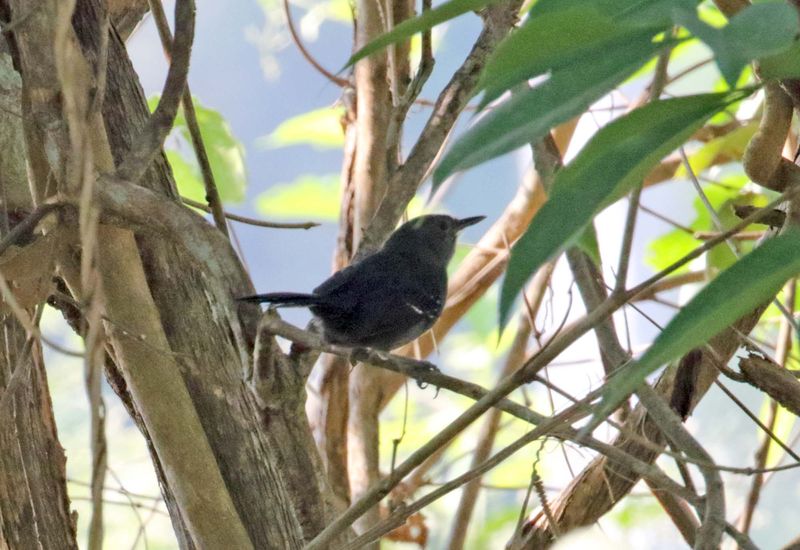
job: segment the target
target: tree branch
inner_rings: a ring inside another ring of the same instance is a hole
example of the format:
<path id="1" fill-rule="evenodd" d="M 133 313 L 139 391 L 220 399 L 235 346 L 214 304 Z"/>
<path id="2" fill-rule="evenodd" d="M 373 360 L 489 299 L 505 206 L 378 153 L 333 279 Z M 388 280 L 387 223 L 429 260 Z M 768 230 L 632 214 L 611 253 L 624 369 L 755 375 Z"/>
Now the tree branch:
<path id="1" fill-rule="evenodd" d="M 216 226 L 228 238 L 229 234 L 220 196 L 216 184 L 197 118 L 189 85 L 187 80 L 181 96 L 181 103 L 192 144 L 200 169 L 203 181 L 208 205 Z M 166 57 L 171 63 L 173 38 L 160 0 L 148 0 Z"/>
<path id="2" fill-rule="evenodd" d="M 176 31 L 171 50 L 171 61 L 159 102 L 139 136 L 132 144 L 126 156 L 117 169 L 117 177 L 135 183 L 144 175 L 154 157 L 158 153 L 171 129 L 186 85 L 189 67 L 191 49 L 194 36 L 195 7 L 193 0 L 177 0 L 175 7 L 175 21 Z"/>

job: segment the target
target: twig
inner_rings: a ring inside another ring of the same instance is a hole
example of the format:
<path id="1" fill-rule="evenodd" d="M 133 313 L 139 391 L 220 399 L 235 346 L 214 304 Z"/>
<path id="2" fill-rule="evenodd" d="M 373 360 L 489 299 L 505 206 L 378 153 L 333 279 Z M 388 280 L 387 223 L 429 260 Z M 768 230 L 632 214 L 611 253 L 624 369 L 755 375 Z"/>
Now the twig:
<path id="1" fill-rule="evenodd" d="M 703 254 L 749 225 L 756 222 L 769 214 L 771 209 L 792 197 L 800 193 L 800 181 L 795 181 L 776 199 L 771 202 L 763 209 L 757 211 L 743 219 L 732 227 L 706 242 L 675 262 L 628 291 L 627 294 L 634 298 L 640 293 L 644 292 L 656 282 Z"/>
<path id="2" fill-rule="evenodd" d="M 0 242 L 0 256 L 11 246 L 15 245 L 29 237 L 39 224 L 47 215 L 64 207 L 65 203 L 46 203 L 38 206 L 27 216 L 20 222 L 14 226 L 11 230 Z"/>
<path id="3" fill-rule="evenodd" d="M 767 233 L 763 231 L 744 231 L 731 236 L 731 239 L 737 241 L 752 241 L 761 239 Z M 715 231 L 698 231 L 693 234 L 693 237 L 699 240 L 707 240 L 715 237 L 719 235 L 719 232 Z"/>
<path id="4" fill-rule="evenodd" d="M 714 61 L 714 57 L 711 57 L 697 62 L 686 68 L 680 71 L 668 79 L 668 83 L 671 84 L 682 78 L 692 72 Z"/>
<path id="5" fill-rule="evenodd" d="M 500 375 L 501 379 L 509 375 L 524 363 L 528 343 L 533 328 L 535 315 L 541 304 L 554 267 L 554 262 L 548 262 L 535 277 L 527 292 L 530 309 L 525 308 L 520 315 L 520 324 Z M 467 484 L 464 488 L 453 521 L 447 548 L 453 550 L 463 548 L 469 524 L 479 492 L 481 479 L 478 477 Z M 475 468 L 490 457 L 500 422 L 501 416 L 499 409 L 494 409 L 488 413 L 481 427 L 470 468 Z"/>
<path id="6" fill-rule="evenodd" d="M 134 498 L 146 500 L 163 502 L 163 496 L 149 495 L 130 491 L 124 488 L 118 479 L 112 475 L 120 486 L 121 487 L 105 486 L 103 487 L 104 491 L 109 491 L 116 492 L 128 498 Z M 88 482 L 67 477 L 66 482 L 88 488 L 92 485 Z"/>
<path id="7" fill-rule="evenodd" d="M 397 97 L 398 86 L 393 86 L 393 95 L 397 100 L 390 118 L 390 126 L 387 132 L 387 148 L 390 174 L 396 170 L 400 157 L 400 144 L 404 123 L 410 106 L 415 102 L 425 83 L 428 79 L 433 69 L 434 63 L 431 41 L 431 30 L 429 29 L 422 34 L 422 42 L 420 62 L 416 73 L 401 97 Z M 431 0 L 423 0 L 422 5 L 423 13 L 431 9 Z M 397 75 L 394 76 L 393 83 L 397 80 Z"/>
<path id="8" fill-rule="evenodd" d="M 319 63 L 315 59 L 306 48 L 296 30 L 292 17 L 288 0 L 283 0 L 283 9 L 287 22 L 287 26 L 293 41 L 303 57 L 323 76 L 336 85 L 342 88 L 346 87 L 350 85 L 349 81 L 337 76 L 326 69 Z"/>
<path id="9" fill-rule="evenodd" d="M 741 550 L 759 550 L 759 547 L 755 545 L 751 538 L 747 534 L 740 531 L 727 521 L 724 526 L 725 532 L 733 539 Z M 784 548 L 788 550 L 788 546 Z"/>
<path id="10" fill-rule="evenodd" d="M 92 511 L 89 528 L 88 545 L 89 550 L 101 550 L 103 545 L 103 490 L 107 468 L 107 442 L 105 430 L 106 410 L 101 391 L 102 376 L 105 353 L 100 318 L 100 304 L 95 293 L 90 312 L 90 323 L 86 330 L 85 373 L 85 383 L 90 415 L 90 447 L 92 460 L 91 471 L 91 485 Z"/>
<path id="11" fill-rule="evenodd" d="M 626 285 L 634 232 L 639 205 L 643 186 L 639 185 L 630 194 L 628 208 L 620 251 L 616 282 L 614 292 L 623 291 Z"/>
<path id="12" fill-rule="evenodd" d="M 181 102 L 194 151 L 201 171 L 205 190 L 206 198 L 216 226 L 226 237 L 230 238 L 222 206 L 221 200 L 199 126 L 190 89 L 187 81 L 182 92 Z M 168 22 L 164 12 L 161 0 L 148 0 L 150 10 L 153 15 L 164 52 L 168 60 L 171 59 L 173 39 L 170 31 Z"/>
<path id="13" fill-rule="evenodd" d="M 737 523 L 743 533 L 748 533 L 750 528 L 755 509 L 758 503 L 764 480 L 764 474 L 758 474 L 752 479 L 746 502 L 745 508 Z M 782 317 L 777 343 L 776 362 L 785 368 L 787 358 L 791 351 L 792 343 L 792 332 L 791 327 L 784 317 Z M 770 437 L 765 434 L 760 445 L 755 454 L 755 468 L 765 468 L 771 441 Z M 796 279 L 791 279 L 786 286 L 786 303 L 791 312 L 794 308 L 796 285 Z M 766 424 L 770 430 L 774 430 L 778 409 L 776 400 L 770 399 L 768 418 Z"/>
<path id="14" fill-rule="evenodd" d="M 800 456 L 796 453 L 785 443 L 746 406 L 734 393 L 718 380 L 715 380 L 715 384 L 725 393 L 727 397 L 737 404 L 740 409 L 773 441 L 779 446 L 800 465 Z"/>
<path id="15" fill-rule="evenodd" d="M 353 350 L 327 344 L 317 335 L 294 326 L 276 316 L 272 317 L 263 316 L 261 321 L 266 329 L 273 334 L 314 349 L 337 356 L 365 363 L 405 375 L 414 379 L 423 385 L 446 389 L 477 400 L 490 392 L 478 385 L 443 374 L 426 361 L 419 361 L 398 355 L 381 353 L 362 348 Z M 537 424 L 546 418 L 546 417 L 508 399 L 501 399 L 495 405 L 501 410 L 530 423 Z"/>
<path id="16" fill-rule="evenodd" d="M 186 83 L 189 67 L 191 48 L 194 34 L 195 12 L 194 0 L 177 0 L 175 7 L 175 39 L 172 44 L 170 65 L 158 105 L 138 137 L 132 144 L 125 158 L 120 164 L 116 174 L 118 178 L 135 183 L 140 179 L 148 168 L 152 159 L 160 149 L 172 126 Z"/>
<path id="17" fill-rule="evenodd" d="M 152 504 L 148 504 L 137 502 L 109 500 L 110 499 L 103 498 L 102 500 L 104 504 L 129 507 L 134 510 L 141 509 L 152 510 Z M 70 500 L 77 501 L 93 502 L 93 497 L 70 495 Z M 156 510 L 156 512 L 166 517 L 170 517 L 168 513 L 162 510 Z"/>
<path id="18" fill-rule="evenodd" d="M 545 516 L 552 527 L 552 532 L 555 539 L 559 538 L 560 534 L 555 517 L 550 504 L 547 498 L 542 480 L 537 470 L 537 466 L 540 460 L 540 456 L 544 446 L 546 439 L 542 439 L 542 441 L 536 455 L 536 459 L 532 468 L 531 487 L 535 488 L 540 504 Z M 530 490 L 527 495 L 518 520 L 517 531 L 521 530 L 525 516 Z"/>
<path id="19" fill-rule="evenodd" d="M 223 213 L 225 217 L 231 220 L 254 226 L 269 228 L 290 229 L 308 229 L 322 225 L 316 222 L 306 222 L 290 223 L 274 222 L 256 219 L 243 216 L 224 211 Z M 203 210 L 207 212 L 211 212 L 211 208 L 207 205 L 185 197 L 181 197 L 182 202 L 190 206 Z"/>
<path id="20" fill-rule="evenodd" d="M 617 271 L 617 280 L 613 292 L 620 292 L 624 290 L 627 279 L 633 238 L 643 185 L 636 186 L 630 194 L 629 201 Z M 651 83 L 647 91 L 647 102 L 658 101 L 668 80 L 668 67 L 673 48 L 669 46 L 659 54 Z"/>
<path id="21" fill-rule="evenodd" d="M 35 340 L 33 336 L 29 334 L 21 351 L 18 357 L 17 364 L 2 394 L 0 394 L 0 422 L 4 419 L 13 401 L 12 398 L 17 388 L 23 384 L 27 378 L 31 366 L 31 362 L 35 360 L 32 353 L 32 350 Z"/>
<path id="22" fill-rule="evenodd" d="M 66 348 L 44 336 L 41 331 L 36 320 L 32 320 L 25 309 L 19 304 L 3 274 L 0 272 L 0 296 L 6 304 L 30 337 L 35 338 L 51 348 L 65 355 L 75 357 L 84 358 L 84 353 Z"/>
<path id="23" fill-rule="evenodd" d="M 528 444 L 545 435 L 550 431 L 564 431 L 557 426 L 564 423 L 571 407 L 561 413 L 544 421 L 535 429 L 500 451 L 487 461 L 445 484 L 413 503 L 395 512 L 388 518 L 346 545 L 345 550 L 354 550 L 390 531 L 403 523 L 407 517 L 471 480 L 491 469 Z M 588 438 L 585 444 L 609 456 L 610 460 L 616 461 L 637 472 L 647 472 L 642 475 L 652 480 L 660 489 L 674 492 L 697 506 L 703 501 L 695 495 L 690 493 L 661 472 L 659 468 L 632 457 L 620 450 L 592 438 Z M 305 549 L 316 548 L 314 540 Z"/>
<path id="24" fill-rule="evenodd" d="M 136 545 L 138 542 L 140 532 L 143 536 L 145 550 L 149 550 L 147 538 L 145 533 L 146 523 L 139 512 L 137 504 L 141 504 L 134 500 L 129 492 L 124 487 L 121 481 L 115 472 L 110 468 L 107 469 L 119 486 L 118 492 L 125 496 L 127 500 L 131 505 L 131 509 L 136 517 L 139 527 L 136 538 L 131 546 L 132 550 L 136 550 Z M 151 514 L 156 511 L 159 504 L 163 503 L 163 499 L 153 499 L 150 506 L 148 507 L 151 511 Z"/>
<path id="25" fill-rule="evenodd" d="M 666 437 L 690 457 L 695 458 L 705 481 L 706 492 L 703 504 L 702 522 L 696 534 L 695 548 L 703 550 L 711 550 L 719 547 L 725 526 L 725 511 L 724 486 L 718 469 L 705 449 L 687 431 L 676 414 L 671 410 L 668 403 L 647 384 L 643 384 L 637 392 L 649 415 Z M 698 462 L 706 462 L 700 466 Z"/>
<path id="26" fill-rule="evenodd" d="M 720 471 L 741 475 L 751 476 L 760 473 L 770 473 L 800 468 L 800 463 L 759 469 L 715 464 L 704 460 L 697 460 L 672 451 L 663 449 L 663 447 L 646 438 L 642 435 L 625 427 L 614 421 L 609 419 L 607 423 L 637 444 L 680 461 L 706 467 L 712 466 Z M 537 375 L 534 380 L 551 388 L 574 404 L 591 400 L 591 396 L 587 396 L 582 399 L 578 399 L 539 375 Z M 592 391 L 592 395 L 602 391 L 602 387 Z"/>
<path id="27" fill-rule="evenodd" d="M 635 300 L 638 301 L 653 299 L 658 293 L 674 289 L 689 284 L 704 282 L 707 278 L 707 273 L 704 271 L 693 271 L 667 277 L 652 285 L 649 290 L 636 296 Z"/>
<path id="28" fill-rule="evenodd" d="M 685 233 L 691 235 L 695 235 L 695 232 L 692 228 L 679 223 L 648 207 L 640 204 L 639 208 L 644 212 L 660 220 L 677 229 L 679 229 Z"/>

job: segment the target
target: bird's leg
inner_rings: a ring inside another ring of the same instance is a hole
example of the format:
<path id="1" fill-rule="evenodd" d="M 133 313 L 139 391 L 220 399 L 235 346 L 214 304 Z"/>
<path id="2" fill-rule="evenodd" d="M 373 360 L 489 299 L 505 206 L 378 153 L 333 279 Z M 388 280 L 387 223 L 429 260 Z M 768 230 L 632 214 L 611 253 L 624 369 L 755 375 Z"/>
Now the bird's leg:
<path id="1" fill-rule="evenodd" d="M 359 362 L 372 363 L 381 363 L 393 365 L 405 374 L 415 379 L 418 386 L 422 389 L 428 387 L 428 382 L 419 379 L 416 375 L 425 372 L 437 373 L 440 372 L 438 367 L 429 361 L 422 360 L 418 360 L 396 355 L 380 350 L 372 350 L 368 348 L 358 347 L 350 350 L 349 361 L 353 367 Z M 438 396 L 439 387 L 436 385 L 436 391 Z"/>
<path id="2" fill-rule="evenodd" d="M 351 367 L 355 367 L 359 362 L 366 361 L 369 356 L 369 349 L 361 347 L 357 347 L 351 349 L 349 354 L 348 361 Z"/>

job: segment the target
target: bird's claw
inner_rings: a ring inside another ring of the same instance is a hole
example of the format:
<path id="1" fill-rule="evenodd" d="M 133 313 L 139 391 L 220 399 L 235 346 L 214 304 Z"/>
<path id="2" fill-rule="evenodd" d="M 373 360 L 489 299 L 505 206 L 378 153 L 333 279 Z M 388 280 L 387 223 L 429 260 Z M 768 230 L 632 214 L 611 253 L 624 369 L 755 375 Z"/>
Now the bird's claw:
<path id="1" fill-rule="evenodd" d="M 355 347 L 350 350 L 348 358 L 348 362 L 350 363 L 351 367 L 355 367 L 358 363 L 364 361 L 368 357 L 369 351 L 367 348 L 359 347 Z"/>
<path id="2" fill-rule="evenodd" d="M 415 366 L 420 369 L 428 372 L 432 372 L 436 373 L 440 372 L 439 368 L 431 362 L 427 361 L 418 361 Z M 417 379 L 416 381 L 417 385 L 420 389 L 426 389 L 430 384 L 422 380 Z M 434 398 L 437 397 L 440 389 L 439 386 L 435 386 L 436 390 Z"/>

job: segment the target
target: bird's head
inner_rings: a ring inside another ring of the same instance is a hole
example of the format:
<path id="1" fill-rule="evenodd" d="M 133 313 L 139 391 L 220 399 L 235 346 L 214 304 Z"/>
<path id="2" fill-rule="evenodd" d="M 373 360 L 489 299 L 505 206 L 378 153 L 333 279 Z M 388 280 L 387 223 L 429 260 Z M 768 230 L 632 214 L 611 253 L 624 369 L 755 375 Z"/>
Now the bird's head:
<path id="1" fill-rule="evenodd" d="M 429 260 L 434 263 L 439 263 L 446 265 L 452 257 L 454 252 L 457 236 L 460 231 L 483 220 L 486 216 L 478 216 L 461 219 L 454 218 L 447 215 L 425 215 L 413 219 L 400 226 L 389 238 L 384 247 L 407 255 L 413 255 L 424 261 Z"/>

